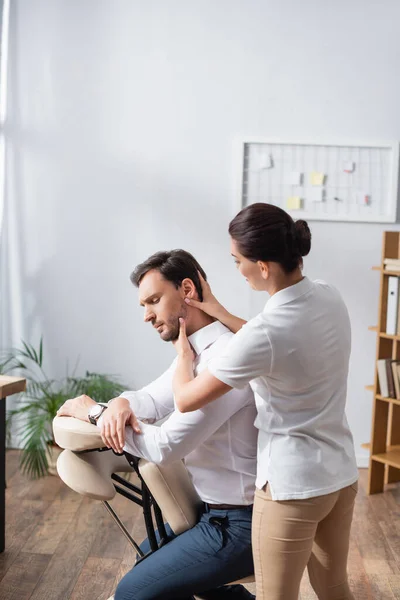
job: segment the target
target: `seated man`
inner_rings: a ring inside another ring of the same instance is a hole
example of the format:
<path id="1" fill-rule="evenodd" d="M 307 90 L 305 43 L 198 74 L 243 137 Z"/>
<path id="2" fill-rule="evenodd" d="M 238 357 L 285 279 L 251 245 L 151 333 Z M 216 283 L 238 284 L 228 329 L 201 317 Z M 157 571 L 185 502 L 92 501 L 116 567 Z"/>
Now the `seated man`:
<path id="1" fill-rule="evenodd" d="M 233 390 L 201 410 L 184 414 L 175 409 L 172 384 L 176 360 L 168 370 L 157 379 L 139 391 L 129 391 L 112 400 L 107 409 L 103 409 L 86 395 L 67 401 L 57 413 L 87 420 L 89 411 L 91 421 L 104 410 L 98 422 L 106 445 L 118 452 L 124 451 L 158 464 L 164 464 L 184 458 L 195 488 L 203 503 L 199 523 L 177 537 L 169 530 L 173 540 L 142 561 L 123 577 L 116 590 L 115 600 L 166 600 L 174 598 L 190 598 L 194 593 L 209 598 L 247 598 L 252 597 L 242 585 L 223 586 L 228 583 L 253 574 L 251 539 L 251 522 L 256 470 L 256 453 L 257 431 L 254 426 L 256 411 L 254 398 L 249 387 L 242 390 Z M 185 298 L 203 299 L 198 270 L 206 280 L 206 275 L 193 256 L 181 249 L 168 252 L 159 252 L 137 267 L 130 278 L 139 289 L 140 304 L 144 307 L 144 320 L 152 325 L 164 341 L 175 341 L 179 334 L 179 318 L 184 317 L 193 352 L 196 373 L 204 369 L 211 358 L 220 353 L 233 335 L 225 326 L 185 302 Z M 168 417 L 160 426 L 151 424 Z"/>

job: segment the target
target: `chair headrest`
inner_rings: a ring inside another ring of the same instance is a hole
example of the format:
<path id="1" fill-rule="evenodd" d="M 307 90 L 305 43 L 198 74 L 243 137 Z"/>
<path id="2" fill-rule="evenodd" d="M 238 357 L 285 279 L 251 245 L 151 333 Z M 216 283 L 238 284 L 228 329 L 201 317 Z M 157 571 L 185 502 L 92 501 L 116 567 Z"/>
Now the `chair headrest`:
<path id="1" fill-rule="evenodd" d="M 74 451 L 80 451 L 104 447 L 99 428 L 91 423 L 85 422 L 73 417 L 55 417 L 53 421 L 53 430 L 55 442 L 62 448 Z"/>

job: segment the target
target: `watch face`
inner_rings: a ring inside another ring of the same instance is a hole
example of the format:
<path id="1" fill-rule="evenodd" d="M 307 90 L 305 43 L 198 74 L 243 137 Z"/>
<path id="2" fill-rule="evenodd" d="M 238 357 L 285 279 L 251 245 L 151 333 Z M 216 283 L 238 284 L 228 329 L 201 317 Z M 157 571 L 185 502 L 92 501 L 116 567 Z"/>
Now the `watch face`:
<path id="1" fill-rule="evenodd" d="M 102 412 L 103 408 L 101 405 L 96 404 L 90 408 L 89 415 L 94 418 L 96 418 L 100 416 Z"/>

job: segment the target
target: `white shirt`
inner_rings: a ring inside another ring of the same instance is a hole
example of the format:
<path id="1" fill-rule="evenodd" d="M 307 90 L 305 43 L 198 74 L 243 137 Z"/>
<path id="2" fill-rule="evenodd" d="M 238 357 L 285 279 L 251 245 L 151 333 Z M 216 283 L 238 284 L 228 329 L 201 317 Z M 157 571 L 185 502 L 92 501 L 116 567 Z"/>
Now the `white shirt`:
<path id="1" fill-rule="evenodd" d="M 227 504 L 250 505 L 253 501 L 256 475 L 257 433 L 254 423 L 257 413 L 253 394 L 249 385 L 240 390 L 233 390 L 202 409 L 183 414 L 176 409 L 172 389 L 172 381 L 176 365 L 176 359 L 167 371 L 151 384 L 136 392 L 124 392 L 121 396 L 129 400 L 132 409 L 141 422 L 142 434 L 135 434 L 130 426 L 126 428 L 126 442 L 124 448 L 127 452 L 155 463 L 163 464 L 185 458 L 185 463 L 200 498 L 205 502 L 216 504 Z M 195 375 L 206 368 L 210 359 L 220 354 L 234 335 L 219 322 L 214 322 L 188 337 L 197 355 L 194 364 Z M 150 424 L 163 418 L 170 415 L 160 426 Z"/>
<path id="2" fill-rule="evenodd" d="M 232 339 L 221 357 L 214 359 L 207 368 L 218 379 L 235 388 L 241 388 L 250 382 L 255 395 L 258 413 L 256 424 L 259 430 L 258 449 L 258 465 L 256 485 L 260 489 L 268 482 L 273 500 L 301 499 L 328 494 L 354 483 L 358 477 L 352 436 L 345 415 L 348 369 L 351 341 L 350 323 L 346 306 L 337 290 L 323 281 L 311 282 L 306 276 L 302 281 L 271 296 L 262 313 L 247 323 Z"/>

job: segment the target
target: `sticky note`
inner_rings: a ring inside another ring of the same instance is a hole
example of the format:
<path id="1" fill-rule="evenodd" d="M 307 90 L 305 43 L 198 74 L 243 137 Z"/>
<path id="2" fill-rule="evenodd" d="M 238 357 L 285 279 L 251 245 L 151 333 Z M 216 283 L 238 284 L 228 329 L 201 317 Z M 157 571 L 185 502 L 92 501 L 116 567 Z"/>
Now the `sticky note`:
<path id="1" fill-rule="evenodd" d="M 297 210 L 301 209 L 301 198 L 298 196 L 292 196 L 287 199 L 287 208 L 291 210 Z"/>
<path id="2" fill-rule="evenodd" d="M 300 172 L 294 171 L 290 173 L 288 177 L 288 184 L 291 185 L 301 185 L 302 183 L 303 174 Z"/>
<path id="3" fill-rule="evenodd" d="M 351 161 L 344 161 L 343 166 L 343 171 L 346 173 L 351 173 L 354 171 L 355 167 L 355 163 Z"/>
<path id="4" fill-rule="evenodd" d="M 359 191 L 355 193 L 355 199 L 358 205 L 364 206 L 368 206 L 370 203 L 370 198 L 369 194 L 363 191 Z"/>
<path id="5" fill-rule="evenodd" d="M 271 155 L 265 155 L 260 157 L 260 169 L 269 169 L 273 167 L 273 159 Z"/>
<path id="6" fill-rule="evenodd" d="M 320 187 L 316 187 L 311 189 L 309 193 L 310 199 L 311 201 L 316 202 L 323 202 L 325 197 L 324 192 L 324 188 Z"/>
<path id="7" fill-rule="evenodd" d="M 313 185 L 319 186 L 323 185 L 324 181 L 324 177 L 325 177 L 324 173 L 320 172 L 312 172 L 310 176 L 310 183 Z"/>

